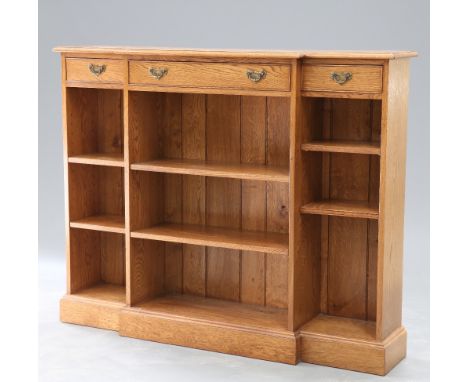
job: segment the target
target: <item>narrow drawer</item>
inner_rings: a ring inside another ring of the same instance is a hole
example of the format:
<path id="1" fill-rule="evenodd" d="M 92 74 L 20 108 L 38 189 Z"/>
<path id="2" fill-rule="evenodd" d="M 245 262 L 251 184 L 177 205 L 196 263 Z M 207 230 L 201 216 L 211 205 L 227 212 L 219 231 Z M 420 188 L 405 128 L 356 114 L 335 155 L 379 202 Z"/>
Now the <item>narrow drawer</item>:
<path id="1" fill-rule="evenodd" d="M 105 59 L 89 59 L 67 58 L 66 61 L 66 75 L 67 81 L 71 81 L 113 83 L 120 83 L 124 82 L 125 66 L 125 60 Z"/>
<path id="2" fill-rule="evenodd" d="M 382 66 L 372 65 L 304 65 L 303 70 L 302 90 L 307 91 L 342 92 L 379 93 L 382 91 Z"/>
<path id="3" fill-rule="evenodd" d="M 166 87 L 209 88 L 255 90 L 290 91 L 290 65 L 218 63 L 186 62 L 146 61 L 130 61 L 129 66 L 129 83 L 134 84 L 148 84 Z"/>

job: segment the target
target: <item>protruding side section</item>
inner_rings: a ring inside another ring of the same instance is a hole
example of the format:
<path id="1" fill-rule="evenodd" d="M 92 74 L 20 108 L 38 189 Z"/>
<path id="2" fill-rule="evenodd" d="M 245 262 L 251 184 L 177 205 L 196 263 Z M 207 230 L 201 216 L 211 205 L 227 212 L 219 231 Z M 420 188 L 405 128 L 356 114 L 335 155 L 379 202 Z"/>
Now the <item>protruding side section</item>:
<path id="1" fill-rule="evenodd" d="M 377 339 L 383 340 L 401 326 L 402 304 L 403 242 L 405 189 L 407 107 L 409 75 L 409 59 L 399 59 L 388 62 L 384 67 L 384 95 L 382 104 L 381 166 L 378 246 L 377 275 L 377 312 L 376 323 Z"/>

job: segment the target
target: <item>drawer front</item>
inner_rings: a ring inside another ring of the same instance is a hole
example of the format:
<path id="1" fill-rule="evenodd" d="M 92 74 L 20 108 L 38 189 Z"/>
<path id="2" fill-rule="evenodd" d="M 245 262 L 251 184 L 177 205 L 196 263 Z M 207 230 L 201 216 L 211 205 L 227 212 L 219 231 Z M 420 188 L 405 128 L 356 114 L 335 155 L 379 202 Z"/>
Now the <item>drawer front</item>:
<path id="1" fill-rule="evenodd" d="M 373 93 L 380 93 L 382 90 L 382 66 L 360 65 L 304 65 L 303 72 L 303 77 L 302 90 L 307 91 L 346 92 Z"/>
<path id="2" fill-rule="evenodd" d="M 88 82 L 119 83 L 123 83 L 125 76 L 125 60 L 89 59 L 66 58 L 66 73 L 67 81 L 77 82 L 75 81 Z"/>
<path id="3" fill-rule="evenodd" d="M 130 61 L 129 66 L 129 83 L 134 84 L 148 84 L 167 87 L 208 88 L 233 89 L 284 91 L 290 91 L 290 65 L 216 63 L 184 62 L 146 61 Z"/>

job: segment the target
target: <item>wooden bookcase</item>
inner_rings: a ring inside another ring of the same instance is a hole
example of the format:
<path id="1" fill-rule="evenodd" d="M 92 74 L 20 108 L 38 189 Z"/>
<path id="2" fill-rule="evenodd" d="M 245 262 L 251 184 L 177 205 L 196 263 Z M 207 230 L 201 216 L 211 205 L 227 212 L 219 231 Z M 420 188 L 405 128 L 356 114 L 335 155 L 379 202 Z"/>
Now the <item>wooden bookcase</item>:
<path id="1" fill-rule="evenodd" d="M 408 79 L 410 52 L 274 52 L 171 50 L 135 48 L 59 47 L 62 58 L 63 114 L 66 191 L 67 263 L 67 293 L 61 301 L 61 320 L 66 322 L 115 330 L 126 336 L 293 364 L 302 361 L 384 375 L 406 355 L 406 332 L 401 323 L 403 227 Z"/>

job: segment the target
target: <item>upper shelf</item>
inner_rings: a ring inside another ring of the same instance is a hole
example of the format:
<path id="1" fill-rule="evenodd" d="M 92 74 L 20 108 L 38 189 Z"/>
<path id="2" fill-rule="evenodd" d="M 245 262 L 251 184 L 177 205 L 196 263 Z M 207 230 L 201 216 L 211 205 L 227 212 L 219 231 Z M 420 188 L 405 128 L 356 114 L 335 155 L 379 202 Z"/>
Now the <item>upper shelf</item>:
<path id="1" fill-rule="evenodd" d="M 75 163 L 96 165 L 109 166 L 120 167 L 124 167 L 124 159 L 122 153 L 95 153 L 91 154 L 87 154 L 72 156 L 68 158 L 68 163 Z"/>
<path id="2" fill-rule="evenodd" d="M 366 142 L 344 141 L 314 141 L 302 144 L 301 147 L 303 151 L 322 152 L 349 153 L 355 154 L 359 154 L 380 155 L 381 151 L 380 148 L 380 144 L 376 142 Z"/>
<path id="3" fill-rule="evenodd" d="M 216 177 L 252 180 L 271 181 L 289 183 L 289 173 L 288 168 L 262 165 L 240 164 L 231 164 L 216 162 L 210 162 L 197 160 L 181 159 L 160 159 L 147 162 L 132 164 L 130 169 L 135 170 L 158 172 L 177 174 L 194 175 Z"/>

